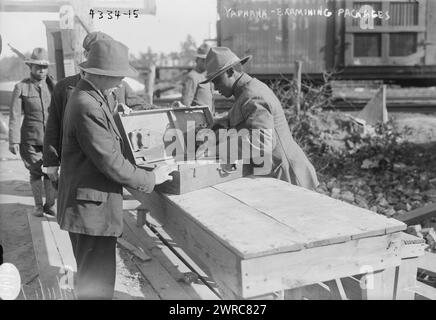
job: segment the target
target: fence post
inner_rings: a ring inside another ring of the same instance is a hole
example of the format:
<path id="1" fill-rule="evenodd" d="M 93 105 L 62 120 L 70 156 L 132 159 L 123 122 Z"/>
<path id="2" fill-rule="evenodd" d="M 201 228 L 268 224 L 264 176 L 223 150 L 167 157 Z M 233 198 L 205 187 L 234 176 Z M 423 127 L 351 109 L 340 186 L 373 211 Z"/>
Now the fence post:
<path id="1" fill-rule="evenodd" d="M 156 66 L 154 64 L 150 64 L 148 72 L 146 78 L 146 95 L 147 99 L 150 104 L 153 104 L 153 98 L 154 86 L 156 70 Z"/>
<path id="2" fill-rule="evenodd" d="M 300 112 L 300 108 L 301 108 L 300 104 L 301 92 L 301 77 L 302 65 L 302 61 L 298 60 L 296 61 L 295 62 L 295 76 L 297 87 L 297 100 L 296 100 L 297 116 Z"/>

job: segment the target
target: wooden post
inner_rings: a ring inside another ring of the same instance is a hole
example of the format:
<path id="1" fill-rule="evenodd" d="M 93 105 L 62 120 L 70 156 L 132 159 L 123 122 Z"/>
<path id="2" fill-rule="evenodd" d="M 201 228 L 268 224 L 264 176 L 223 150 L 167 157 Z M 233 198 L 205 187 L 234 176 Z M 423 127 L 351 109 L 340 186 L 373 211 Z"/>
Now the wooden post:
<path id="1" fill-rule="evenodd" d="M 49 71 L 50 75 L 54 76 L 57 81 L 62 80 L 65 76 L 63 56 L 62 41 L 61 32 L 59 28 L 59 21 L 43 21 L 46 29 L 47 45 L 49 61 L 55 63 L 49 66 Z"/>
<path id="2" fill-rule="evenodd" d="M 94 31 L 93 20 L 89 14 L 89 5 L 87 0 L 73 0 L 75 1 L 70 1 L 70 5 L 74 7 L 74 25 L 72 37 L 72 41 L 74 50 L 73 57 L 76 72 L 79 72 L 78 64 L 85 60 L 83 53 L 83 49 L 82 44 L 84 39 L 88 33 Z"/>
<path id="3" fill-rule="evenodd" d="M 78 72 L 77 66 L 77 62 L 74 61 L 74 56 L 76 49 L 74 45 L 74 29 L 61 29 L 61 37 L 63 53 L 63 58 L 64 72 L 66 77 L 74 75 Z"/>
<path id="4" fill-rule="evenodd" d="M 159 83 L 160 77 L 160 70 L 159 68 L 155 68 L 155 84 L 156 82 Z M 159 98 L 160 98 L 160 91 L 157 91 L 156 93 L 156 97 Z"/>
<path id="5" fill-rule="evenodd" d="M 396 268 L 396 295 L 395 300 L 414 300 L 415 296 L 415 291 L 417 283 L 418 261 L 418 257 L 413 257 L 415 258 L 403 259 L 402 258 L 401 265 Z"/>
<path id="6" fill-rule="evenodd" d="M 154 64 L 150 64 L 149 68 L 149 72 L 147 73 L 146 90 L 147 102 L 150 102 L 148 103 L 153 104 L 153 98 L 154 86 L 156 70 L 156 66 Z"/>
<path id="7" fill-rule="evenodd" d="M 362 291 L 362 296 L 363 300 L 394 300 L 394 290 L 396 271 L 396 267 L 390 267 L 383 270 L 377 271 L 371 274 L 368 274 L 363 277 L 368 277 L 373 278 L 369 281 L 370 282 L 366 281 L 366 287 Z"/>
<path id="8" fill-rule="evenodd" d="M 387 103 L 386 104 L 387 94 L 387 87 L 386 85 L 382 85 L 381 89 L 382 91 L 382 119 L 383 123 L 386 123 L 388 120 Z"/>
<path id="9" fill-rule="evenodd" d="M 143 227 L 146 223 L 147 219 L 147 215 L 149 215 L 149 210 L 140 208 L 138 208 L 137 211 L 137 226 L 139 227 Z"/>
<path id="10" fill-rule="evenodd" d="M 302 61 L 298 60 L 296 61 L 295 62 L 295 77 L 297 85 L 297 99 L 296 103 L 297 113 L 298 115 L 300 113 L 300 109 L 301 87 L 301 75 L 302 65 Z"/>

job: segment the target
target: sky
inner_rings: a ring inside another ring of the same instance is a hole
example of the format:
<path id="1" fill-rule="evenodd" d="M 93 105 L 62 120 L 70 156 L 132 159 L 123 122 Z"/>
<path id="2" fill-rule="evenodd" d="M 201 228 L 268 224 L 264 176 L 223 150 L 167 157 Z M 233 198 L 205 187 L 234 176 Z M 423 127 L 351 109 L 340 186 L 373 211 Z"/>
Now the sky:
<path id="1" fill-rule="evenodd" d="M 121 16 L 119 20 L 98 19 L 94 18 L 94 29 L 105 32 L 128 46 L 131 53 L 136 55 L 140 52 L 146 52 L 149 45 L 154 52 L 162 52 L 166 53 L 179 50 L 181 42 L 185 40 L 188 34 L 192 35 L 198 45 L 205 39 L 216 37 L 217 4 L 215 0 L 156 0 L 157 11 L 155 16 L 149 15 L 142 15 L 136 19 L 129 19 L 125 16 Z M 7 45 L 9 43 L 23 52 L 29 52 L 36 47 L 47 47 L 45 28 L 42 20 L 59 20 L 59 13 L 28 13 L 0 12 L 0 32 L 3 42 L 2 57 L 14 55 Z"/>

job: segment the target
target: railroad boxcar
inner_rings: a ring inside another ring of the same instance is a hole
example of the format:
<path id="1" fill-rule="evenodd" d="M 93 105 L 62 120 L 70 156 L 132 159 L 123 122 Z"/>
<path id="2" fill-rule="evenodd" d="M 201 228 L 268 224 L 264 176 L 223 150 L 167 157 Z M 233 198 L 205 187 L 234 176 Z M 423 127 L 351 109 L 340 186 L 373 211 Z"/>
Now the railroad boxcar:
<path id="1" fill-rule="evenodd" d="M 218 45 L 229 47 L 240 56 L 252 54 L 254 59 L 245 67 L 248 72 L 264 79 L 281 77 L 279 75 L 290 75 L 294 73 L 294 62 L 300 59 L 303 63 L 303 73 L 313 78 L 318 78 L 326 71 L 335 71 L 336 77 L 340 79 L 366 80 L 379 79 L 383 80 L 414 81 L 436 79 L 436 0 L 397 0 L 393 1 L 379 0 L 366 1 L 342 0 L 218 0 L 217 6 L 219 19 L 217 23 L 217 33 Z"/>

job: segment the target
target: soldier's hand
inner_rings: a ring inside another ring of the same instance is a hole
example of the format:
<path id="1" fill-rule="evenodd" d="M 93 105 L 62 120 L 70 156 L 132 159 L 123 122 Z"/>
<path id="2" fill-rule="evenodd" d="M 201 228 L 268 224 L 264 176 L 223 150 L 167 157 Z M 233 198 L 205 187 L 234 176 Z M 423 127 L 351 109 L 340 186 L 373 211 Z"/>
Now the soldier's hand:
<path id="1" fill-rule="evenodd" d="M 216 116 L 214 116 L 213 121 L 212 128 L 226 128 L 228 127 L 229 119 L 228 114 L 220 114 Z"/>
<path id="2" fill-rule="evenodd" d="M 124 115 L 128 115 L 133 110 L 126 105 L 127 104 L 119 103 L 118 106 L 118 110 L 119 112 L 123 112 Z"/>
<path id="3" fill-rule="evenodd" d="M 57 181 L 59 178 L 59 166 L 54 166 L 52 167 L 47 167 L 47 175 L 51 181 Z"/>
<path id="4" fill-rule="evenodd" d="M 12 154 L 16 155 L 19 154 L 19 144 L 10 144 L 9 146 L 9 150 Z"/>
<path id="5" fill-rule="evenodd" d="M 165 165 L 161 165 L 163 166 L 156 167 L 153 171 L 155 175 L 155 184 L 158 185 L 163 183 L 167 181 L 172 181 L 173 177 L 170 174 L 177 169 L 176 168 L 175 166 Z"/>

